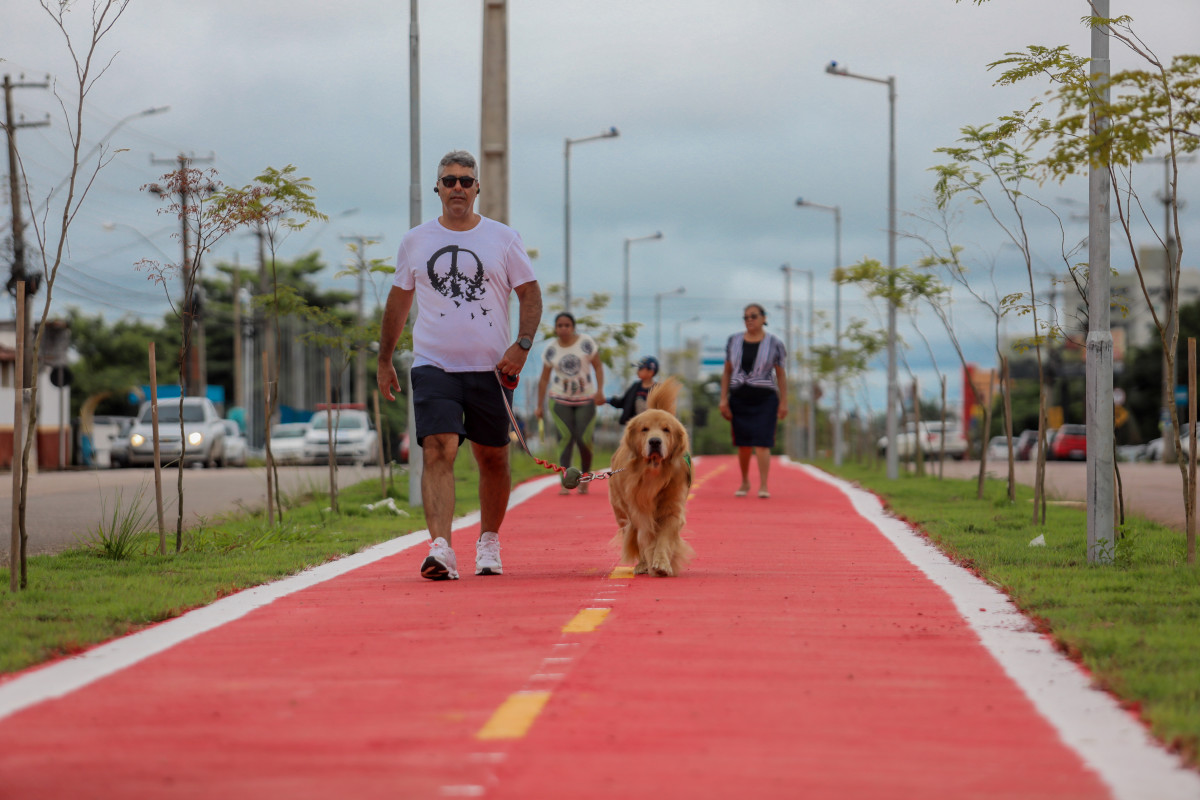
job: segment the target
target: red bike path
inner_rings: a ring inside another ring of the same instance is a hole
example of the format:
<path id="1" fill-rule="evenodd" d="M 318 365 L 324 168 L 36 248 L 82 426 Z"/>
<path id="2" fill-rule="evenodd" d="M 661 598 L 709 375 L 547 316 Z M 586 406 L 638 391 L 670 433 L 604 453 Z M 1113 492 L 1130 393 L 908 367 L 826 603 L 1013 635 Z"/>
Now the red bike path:
<path id="1" fill-rule="evenodd" d="M 1046 712 L 1031 685 L 984 644 L 993 634 L 966 620 L 961 606 L 935 576 L 956 566 L 920 567 L 901 551 L 921 541 L 899 547 L 867 512 L 874 499 L 807 468 L 775 462 L 769 499 L 732 496 L 740 477 L 733 457 L 699 458 L 685 533 L 698 555 L 679 578 L 636 577 L 618 565 L 605 483 L 593 482 L 591 495 L 559 496 L 553 477 L 537 482 L 509 512 L 502 533 L 504 576 L 473 576 L 475 524 L 454 535 L 462 580 L 430 583 L 417 575 L 428 536 L 415 533 L 327 578 L 317 574 L 251 603 L 234 612 L 241 595 L 209 607 L 227 617 L 130 656 L 141 639 L 163 638 L 192 615 L 0 683 L 0 798 L 710 798 L 1167 798 L 1200 797 L 1200 779 L 1146 740 L 1144 732 L 1070 664 L 1059 665 L 1047 694 L 1066 696 L 1073 681 L 1114 709 Z M 1038 650 L 1040 637 L 1012 619 L 998 593 L 980 612 L 1008 615 L 996 628 L 1025 637 L 1015 649 Z M 1127 728 L 1105 747 L 1101 728 L 1114 718 Z"/>

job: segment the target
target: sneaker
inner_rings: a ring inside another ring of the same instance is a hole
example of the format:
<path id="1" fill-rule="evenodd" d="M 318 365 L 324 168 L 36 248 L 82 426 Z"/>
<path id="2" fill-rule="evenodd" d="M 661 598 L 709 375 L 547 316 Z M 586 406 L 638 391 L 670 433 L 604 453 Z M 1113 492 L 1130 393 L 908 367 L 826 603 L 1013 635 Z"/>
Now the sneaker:
<path id="1" fill-rule="evenodd" d="M 484 532 L 477 542 L 476 565 L 476 575 L 501 575 L 503 571 L 500 556 L 500 545 L 497 532 Z"/>
<path id="2" fill-rule="evenodd" d="M 578 490 L 579 494 L 585 495 L 588 494 L 589 488 L 587 482 L 582 482 L 579 486 Z"/>
<path id="3" fill-rule="evenodd" d="M 457 580 L 459 576 L 457 571 L 455 554 L 443 537 L 438 537 L 432 541 L 428 554 L 421 567 L 421 577 L 432 580 Z"/>

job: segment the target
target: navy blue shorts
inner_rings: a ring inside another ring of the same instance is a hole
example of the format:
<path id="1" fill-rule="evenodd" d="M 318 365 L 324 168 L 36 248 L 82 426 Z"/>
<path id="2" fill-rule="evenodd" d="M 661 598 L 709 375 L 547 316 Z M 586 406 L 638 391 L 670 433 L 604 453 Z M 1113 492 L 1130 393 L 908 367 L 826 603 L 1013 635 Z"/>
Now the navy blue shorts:
<path id="1" fill-rule="evenodd" d="M 419 446 L 428 435 L 458 433 L 460 446 L 464 438 L 485 446 L 506 447 L 510 443 L 509 432 L 511 426 L 501 393 L 512 403 L 512 391 L 502 388 L 494 372 L 448 372 L 433 366 L 426 365 L 413 368 L 411 375 L 417 439 Z"/>

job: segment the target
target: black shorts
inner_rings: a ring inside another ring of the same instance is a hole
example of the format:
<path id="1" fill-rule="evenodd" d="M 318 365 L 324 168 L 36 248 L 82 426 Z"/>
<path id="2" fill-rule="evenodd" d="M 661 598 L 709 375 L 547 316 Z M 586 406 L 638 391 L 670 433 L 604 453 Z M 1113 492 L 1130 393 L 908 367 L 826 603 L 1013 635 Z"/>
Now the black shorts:
<path id="1" fill-rule="evenodd" d="M 500 392 L 512 403 L 512 391 L 502 388 L 494 372 L 448 372 L 433 366 L 426 365 L 413 368 L 411 374 L 417 441 L 420 446 L 427 435 L 458 433 L 460 446 L 464 438 L 484 446 L 505 447 L 509 444 L 510 421 Z"/>

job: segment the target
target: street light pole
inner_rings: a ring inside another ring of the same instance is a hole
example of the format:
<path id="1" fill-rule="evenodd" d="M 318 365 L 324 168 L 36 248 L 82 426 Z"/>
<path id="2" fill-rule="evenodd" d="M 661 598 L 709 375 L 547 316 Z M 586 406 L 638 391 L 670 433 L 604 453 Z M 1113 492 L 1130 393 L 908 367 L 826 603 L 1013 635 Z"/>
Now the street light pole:
<path id="1" fill-rule="evenodd" d="M 834 462 L 836 466 L 841 466 L 843 457 L 841 387 L 841 337 L 842 333 L 841 318 L 841 283 L 835 280 L 835 319 L 834 323 L 835 335 L 834 392 L 833 437 Z M 835 272 L 841 265 L 841 206 L 829 206 L 813 203 L 798 197 L 796 205 L 802 207 L 810 207 L 832 212 L 834 216 L 835 226 L 835 247 L 834 268 Z"/>
<path id="2" fill-rule="evenodd" d="M 684 295 L 686 288 L 681 286 L 673 290 L 655 294 L 655 319 L 656 323 L 655 356 L 661 361 L 663 357 L 661 341 L 661 303 L 663 296 Z"/>
<path id="3" fill-rule="evenodd" d="M 833 61 L 827 65 L 826 72 L 834 75 L 855 78 L 888 86 L 889 119 L 888 200 L 888 259 L 889 275 L 894 275 L 896 242 L 896 168 L 895 107 L 896 93 L 894 76 L 889 76 L 885 79 L 850 73 Z M 888 299 L 887 362 L 887 374 L 886 428 L 887 444 L 886 459 L 888 480 L 898 479 L 897 420 L 897 402 L 898 398 L 897 375 L 896 330 L 897 307 L 894 299 Z"/>
<path id="4" fill-rule="evenodd" d="M 600 134 L 578 138 L 565 138 L 564 143 L 564 311 L 571 312 L 571 240 L 570 187 L 570 154 L 572 145 L 606 138 L 613 138 L 620 135 L 618 130 L 615 126 Z"/>
<path id="5" fill-rule="evenodd" d="M 700 321 L 702 319 L 698 314 L 688 319 L 680 321 L 676 323 L 676 348 L 681 351 L 683 350 L 682 329 L 684 325 Z"/>
<path id="6" fill-rule="evenodd" d="M 630 311 L 630 245 L 635 242 L 662 239 L 663 235 L 661 230 L 653 234 L 639 237 L 624 238 L 623 287 L 623 323 L 626 330 L 631 322 Z M 626 356 L 622 372 L 623 378 L 627 383 L 629 377 L 629 360 Z"/>
<path id="7" fill-rule="evenodd" d="M 807 351 L 811 360 L 815 333 L 814 328 L 814 271 L 796 268 L 784 263 L 781 268 L 785 275 L 785 284 L 789 318 L 788 323 L 789 338 L 788 345 L 790 356 L 791 346 L 790 338 L 791 322 L 790 318 L 791 310 L 791 272 L 808 275 L 808 314 Z M 808 371 L 809 400 L 806 418 L 807 433 L 805 446 L 806 456 L 810 461 L 815 460 L 815 442 L 816 432 L 815 428 L 816 384 L 811 366 Z"/>

